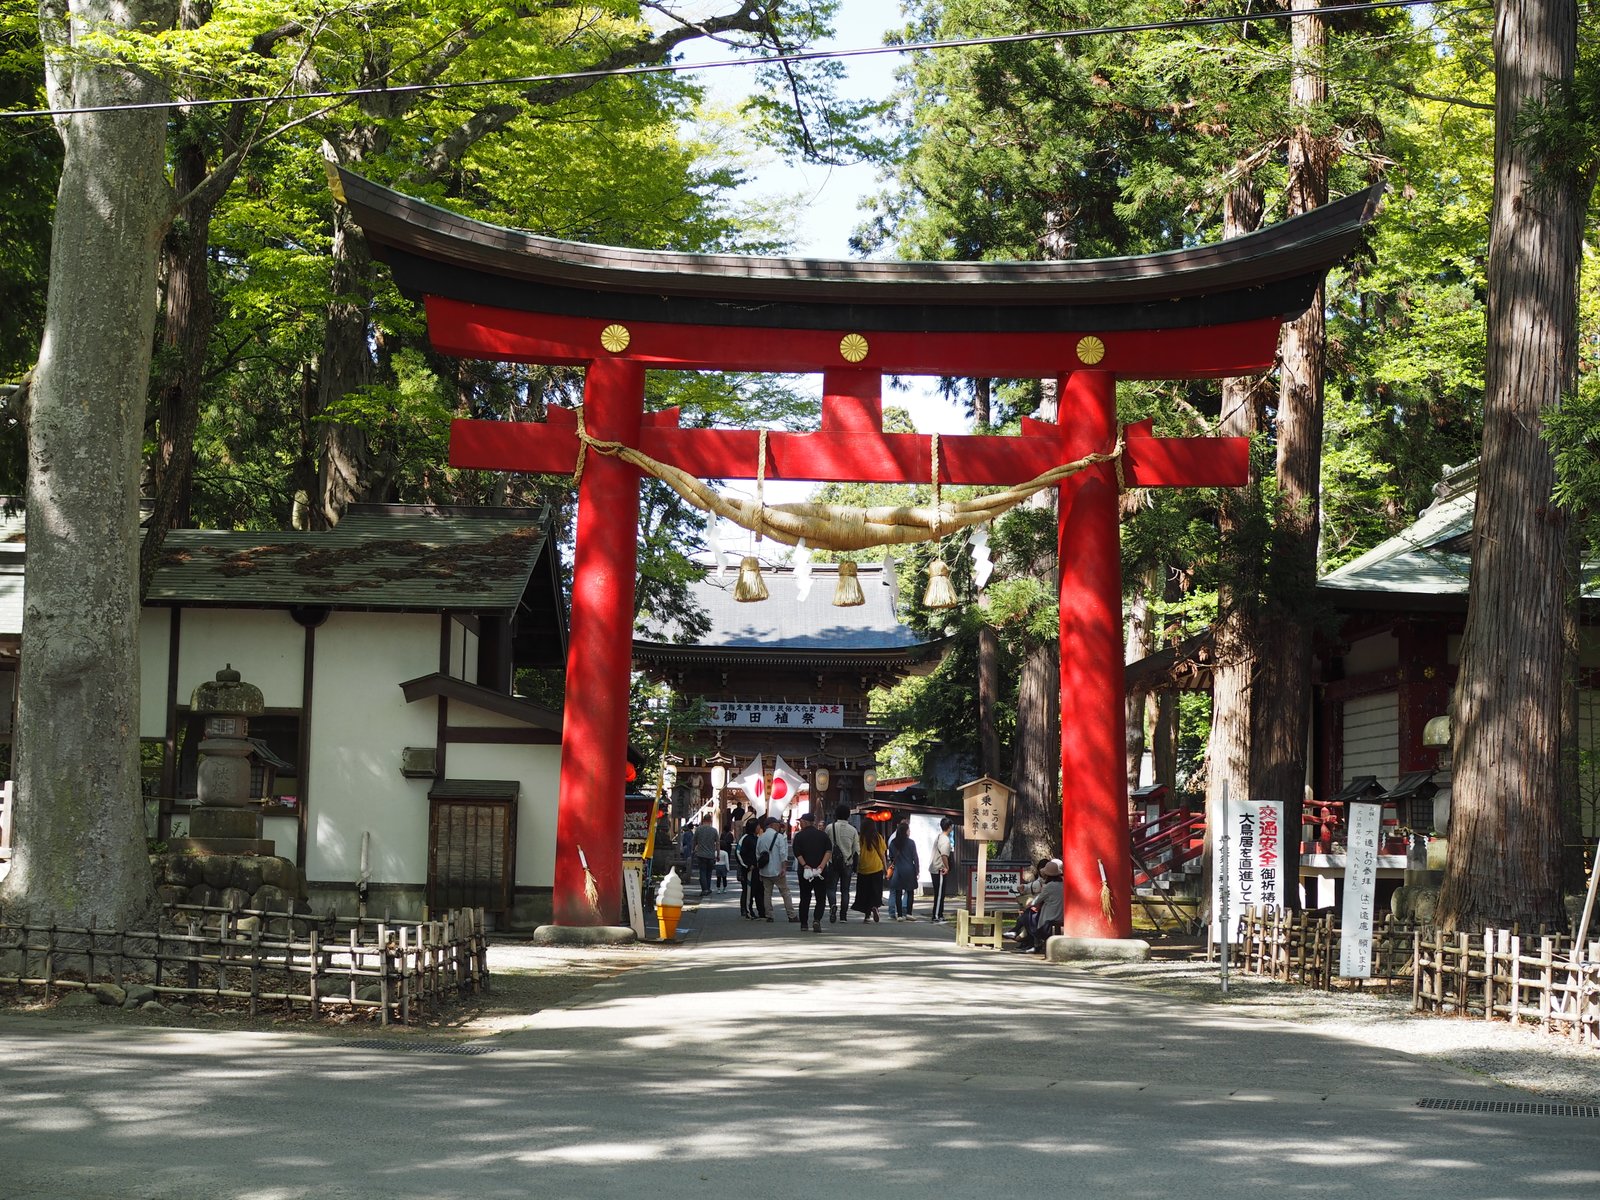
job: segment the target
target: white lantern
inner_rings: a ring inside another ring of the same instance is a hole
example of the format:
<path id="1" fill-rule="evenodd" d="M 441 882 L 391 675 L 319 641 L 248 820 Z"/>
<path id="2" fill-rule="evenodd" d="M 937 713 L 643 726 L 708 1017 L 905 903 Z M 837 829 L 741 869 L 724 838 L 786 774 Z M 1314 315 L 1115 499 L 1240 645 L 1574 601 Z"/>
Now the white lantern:
<path id="1" fill-rule="evenodd" d="M 814 782 L 815 790 L 818 796 L 827 791 L 830 780 L 830 772 L 826 767 L 818 766 L 814 774 Z"/>
<path id="2" fill-rule="evenodd" d="M 713 791 L 713 798 L 719 797 L 726 785 L 727 779 L 727 767 L 721 763 L 716 763 L 711 767 L 710 778 Z"/>
<path id="3" fill-rule="evenodd" d="M 877 783 L 877 777 L 875 767 L 869 767 L 864 770 L 862 780 L 863 792 L 869 795 L 875 791 Z"/>

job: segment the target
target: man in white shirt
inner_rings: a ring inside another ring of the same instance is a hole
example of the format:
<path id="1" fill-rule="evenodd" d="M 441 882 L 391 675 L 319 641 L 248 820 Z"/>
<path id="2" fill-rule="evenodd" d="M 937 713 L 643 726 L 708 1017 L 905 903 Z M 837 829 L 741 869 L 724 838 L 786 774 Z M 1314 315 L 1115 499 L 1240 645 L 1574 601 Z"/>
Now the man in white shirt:
<path id="1" fill-rule="evenodd" d="M 789 854 L 789 842 L 782 829 L 781 822 L 762 816 L 756 844 L 756 855 L 766 921 L 773 922 L 772 892 L 775 886 L 780 893 L 788 921 L 795 922 L 794 905 L 787 881 L 787 861 Z"/>
<path id="2" fill-rule="evenodd" d="M 850 809 L 848 804 L 837 805 L 834 822 L 826 828 L 831 847 L 827 892 L 830 924 L 837 919 L 848 920 L 850 883 L 858 862 L 860 841 L 859 833 L 849 821 Z"/>
<path id="3" fill-rule="evenodd" d="M 940 832 L 935 838 L 929 870 L 933 885 L 932 922 L 943 923 L 945 919 L 943 915 L 948 886 L 954 866 L 954 851 L 953 818 L 947 816 L 940 819 Z"/>

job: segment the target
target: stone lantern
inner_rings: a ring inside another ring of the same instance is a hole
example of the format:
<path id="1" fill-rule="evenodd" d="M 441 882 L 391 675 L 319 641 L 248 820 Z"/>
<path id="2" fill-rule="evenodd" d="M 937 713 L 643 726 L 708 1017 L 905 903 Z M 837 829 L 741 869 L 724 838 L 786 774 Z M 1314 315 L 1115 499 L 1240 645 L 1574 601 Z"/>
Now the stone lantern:
<path id="1" fill-rule="evenodd" d="M 199 685 L 191 696 L 191 711 L 203 717 L 203 738 L 198 747 L 200 757 L 197 779 L 198 806 L 190 811 L 189 843 L 213 853 L 272 855 L 273 843 L 262 839 L 263 819 L 251 793 L 251 744 L 248 738 L 248 719 L 265 711 L 261 689 L 243 681 L 229 663 L 213 680 Z"/>

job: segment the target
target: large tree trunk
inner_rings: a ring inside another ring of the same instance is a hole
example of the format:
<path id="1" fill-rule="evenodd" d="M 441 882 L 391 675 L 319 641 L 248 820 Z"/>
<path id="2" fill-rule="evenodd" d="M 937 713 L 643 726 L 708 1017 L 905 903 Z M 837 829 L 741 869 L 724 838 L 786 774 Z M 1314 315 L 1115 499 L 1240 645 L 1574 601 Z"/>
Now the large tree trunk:
<path id="1" fill-rule="evenodd" d="M 1320 484 L 1325 348 L 1324 289 L 1319 285 L 1305 314 L 1285 326 L 1280 346 L 1279 392 L 1276 413 L 1276 499 L 1265 589 L 1265 618 L 1258 630 L 1258 674 L 1252 698 L 1251 761 L 1252 798 L 1284 801 L 1286 830 L 1299 831 L 1306 783 L 1312 676 L 1312 640 L 1320 524 Z M 1301 215 L 1325 204 L 1331 146 L 1309 128 L 1315 112 L 1326 104 L 1327 89 L 1323 66 L 1327 45 L 1327 27 L 1320 17 L 1307 15 L 1293 20 L 1294 68 L 1291 81 L 1291 103 L 1300 121 L 1288 145 L 1287 216 Z M 1287 843 L 1284 866 L 1290 907 L 1297 907 L 1298 839 Z M 1293 10 L 1313 14 L 1321 0 L 1293 0 Z"/>
<path id="2" fill-rule="evenodd" d="M 977 664 L 978 668 L 978 727 L 980 751 L 980 773 L 998 779 L 1001 771 L 1000 743 L 996 716 L 998 709 L 1000 688 L 998 631 L 986 621 L 980 621 L 978 628 Z"/>
<path id="3" fill-rule="evenodd" d="M 1014 816 L 1008 856 L 1031 862 L 1060 855 L 1061 818 L 1060 779 L 1060 719 L 1058 646 L 1053 642 L 1041 642 L 1030 647 L 1024 659 L 1019 687 L 1016 741 Z"/>
<path id="4" fill-rule="evenodd" d="M 66 152 L 55 214 L 45 329 L 32 391 L 27 498 L 28 575 L 18 713 L 14 858 L 0 895 L 9 915 L 48 918 L 67 925 L 123 926 L 140 922 L 153 908 L 140 788 L 137 567 L 138 483 L 155 311 L 156 255 L 172 202 L 164 177 L 165 112 L 149 110 L 69 115 L 57 119 Z M 138 0 L 51 2 L 40 9 L 50 103 L 57 108 L 160 102 L 166 91 L 146 73 L 131 73 L 109 61 L 95 39 L 109 29 L 138 28 L 149 34 L 171 26 L 175 6 Z"/>
<path id="5" fill-rule="evenodd" d="M 1573 77 L 1577 7 L 1562 0 L 1504 0 L 1497 6 L 1495 183 L 1488 270 L 1488 328 L 1484 429 L 1473 537 L 1473 577 L 1452 721 L 1454 762 L 1449 855 L 1440 903 L 1440 921 L 1448 928 L 1473 932 L 1487 925 L 1566 926 L 1560 893 L 1560 802 L 1564 600 L 1567 594 L 1565 519 L 1551 500 L 1555 472 L 1551 452 L 1540 436 L 1541 416 L 1574 382 L 1577 264 L 1587 195 L 1544 170 L 1513 132 L 1525 105 Z"/>
<path id="6" fill-rule="evenodd" d="M 1219 587 L 1218 614 L 1213 636 L 1215 662 L 1212 689 L 1212 716 L 1207 751 L 1206 836 L 1201 875 L 1209 903 L 1211 836 L 1222 827 L 1221 796 L 1224 781 L 1232 797 L 1251 795 L 1251 724 L 1256 667 L 1260 553 L 1260 522 L 1253 519 L 1259 506 L 1258 484 L 1252 455 L 1251 479 L 1245 489 L 1224 492 L 1219 507 L 1220 550 L 1226 573 Z M 1219 436 L 1252 437 L 1260 430 L 1266 388 L 1262 378 L 1231 378 L 1223 381 Z M 1239 237 L 1259 228 L 1264 209 L 1260 190 L 1246 179 L 1230 189 L 1224 200 L 1224 237 Z"/>
<path id="7" fill-rule="evenodd" d="M 1150 594 L 1161 586 L 1162 570 L 1158 566 L 1148 569 L 1131 597 L 1126 620 L 1125 662 L 1132 663 L 1149 655 L 1155 647 L 1154 627 L 1149 604 Z M 1146 692 L 1129 693 L 1125 700 L 1125 737 L 1127 782 L 1130 791 L 1139 786 L 1146 745 Z"/>

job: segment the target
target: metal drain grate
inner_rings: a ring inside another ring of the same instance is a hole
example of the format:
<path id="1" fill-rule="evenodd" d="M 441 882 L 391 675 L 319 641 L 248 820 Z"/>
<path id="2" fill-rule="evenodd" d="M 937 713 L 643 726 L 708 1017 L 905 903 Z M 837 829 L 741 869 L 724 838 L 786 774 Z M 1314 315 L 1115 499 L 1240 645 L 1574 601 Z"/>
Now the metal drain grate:
<path id="1" fill-rule="evenodd" d="M 462 1055 L 479 1055 L 492 1053 L 497 1047 L 478 1044 L 470 1044 L 441 1041 L 419 1041 L 371 1039 L 341 1041 L 340 1045 L 347 1048 L 394 1051 L 399 1052 Z"/>
<path id="2" fill-rule="evenodd" d="M 1423 1109 L 1568 1117 L 1600 1118 L 1600 1105 L 1538 1102 L 1477 1100 L 1431 1098 L 1419 1100 L 1416 1106 Z"/>

